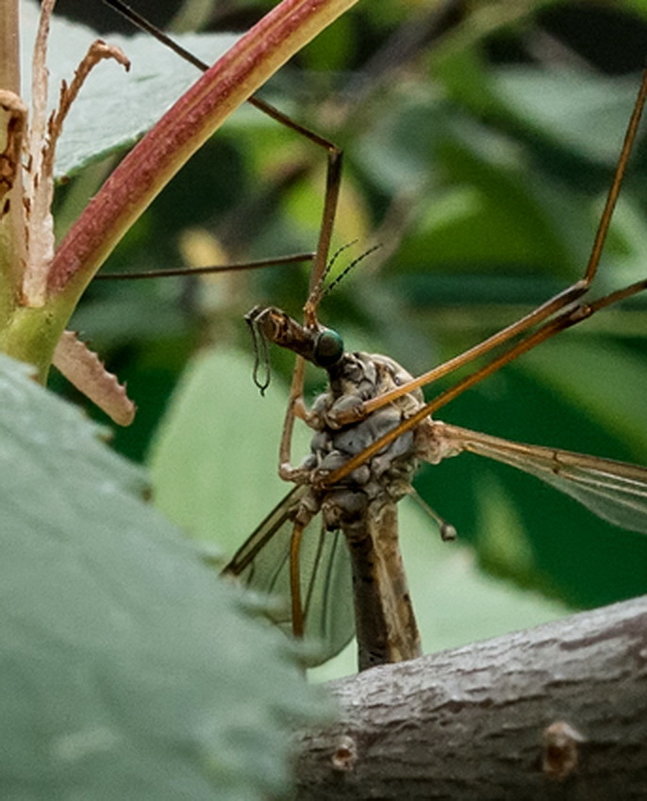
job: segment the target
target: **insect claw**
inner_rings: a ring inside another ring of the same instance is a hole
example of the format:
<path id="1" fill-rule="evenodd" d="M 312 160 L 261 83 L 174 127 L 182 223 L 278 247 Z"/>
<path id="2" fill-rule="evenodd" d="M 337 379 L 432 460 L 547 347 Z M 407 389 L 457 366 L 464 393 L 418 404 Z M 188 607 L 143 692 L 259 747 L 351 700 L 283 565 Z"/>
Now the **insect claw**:
<path id="1" fill-rule="evenodd" d="M 288 463 L 283 463 L 279 465 L 278 473 L 279 471 L 279 476 L 282 480 L 300 484 L 302 483 L 306 483 L 305 479 L 309 476 L 310 471 L 300 467 L 294 467 Z"/>
<path id="2" fill-rule="evenodd" d="M 331 474 L 331 470 L 324 469 L 318 468 L 320 469 L 313 470 L 310 475 L 310 482 L 315 490 L 323 490 L 328 488 L 327 481 L 328 476 Z"/>

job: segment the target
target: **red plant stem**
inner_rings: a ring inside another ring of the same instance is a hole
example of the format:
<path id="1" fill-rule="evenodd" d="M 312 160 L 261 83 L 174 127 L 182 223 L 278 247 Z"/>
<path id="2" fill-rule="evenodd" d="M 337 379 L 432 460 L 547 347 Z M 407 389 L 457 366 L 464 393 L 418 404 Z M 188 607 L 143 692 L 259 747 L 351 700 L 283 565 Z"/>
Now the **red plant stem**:
<path id="1" fill-rule="evenodd" d="M 58 248 L 49 276 L 48 287 L 50 294 L 59 292 L 73 280 L 74 293 L 77 297 L 126 231 L 188 158 L 199 148 L 224 119 L 300 48 L 357 0 L 284 0 L 243 37 L 181 97 L 159 122 L 123 160 L 91 201 Z"/>

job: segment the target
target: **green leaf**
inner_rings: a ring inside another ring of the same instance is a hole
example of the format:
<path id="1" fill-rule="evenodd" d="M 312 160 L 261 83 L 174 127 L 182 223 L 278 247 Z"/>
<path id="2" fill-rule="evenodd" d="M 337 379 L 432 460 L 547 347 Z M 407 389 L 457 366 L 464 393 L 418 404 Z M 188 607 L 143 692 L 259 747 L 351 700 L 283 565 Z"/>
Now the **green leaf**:
<path id="1" fill-rule="evenodd" d="M 0 623 L 2 694 L 0 705 L 0 768 L 3 798 L 59 799 L 263 799 L 286 790 L 289 728 L 322 709 L 320 700 L 307 691 L 282 638 L 241 614 L 237 595 L 200 561 L 194 547 L 138 496 L 145 484 L 141 472 L 110 452 L 97 438 L 98 429 L 31 380 L 25 367 L 0 358 L 0 392 L 2 396 L 0 466 L 2 619 Z"/>
<path id="2" fill-rule="evenodd" d="M 107 39 L 108 44 L 119 46 L 131 61 L 131 69 L 127 74 L 122 67 L 111 61 L 101 63 L 93 70 L 72 107 L 57 149 L 55 177 L 59 179 L 72 175 L 91 162 L 134 144 L 200 75 L 199 70 L 162 45 L 149 34 L 141 33 L 128 37 L 112 34 Z M 52 21 L 48 52 L 48 66 L 50 73 L 50 105 L 54 108 L 61 80 L 70 81 L 91 43 L 98 38 L 97 33 L 86 26 L 55 16 Z M 239 36 L 234 34 L 186 34 L 175 37 L 187 49 L 210 64 L 231 47 Z M 30 86 L 31 57 L 38 16 L 38 7 L 32 3 L 21 0 L 22 28 L 23 87 Z M 25 90 L 24 100 L 29 101 Z"/>
<path id="3" fill-rule="evenodd" d="M 252 383 L 252 361 L 238 351 L 220 348 L 199 353 L 187 368 L 177 388 L 167 413 L 160 425 L 151 450 L 150 464 L 156 505 L 194 538 L 222 546 L 231 555 L 272 508 L 293 487 L 278 479 L 277 472 L 280 433 L 286 406 L 286 392 L 276 380 L 262 398 Z M 301 426 L 304 437 L 294 445 L 295 459 L 306 452 L 309 433 Z"/>
<path id="4" fill-rule="evenodd" d="M 614 164 L 617 158 L 628 111 L 635 97 L 637 81 L 632 77 L 624 81 L 588 74 L 580 70 L 562 68 L 542 71 L 520 68 L 507 68 L 498 70 L 493 77 L 500 96 L 510 112 L 538 132 L 550 137 L 556 144 L 575 149 L 583 156 L 602 163 Z"/>
<path id="5" fill-rule="evenodd" d="M 647 433 L 644 424 L 647 413 L 647 380 L 641 355 L 633 353 L 625 348 L 604 341 L 600 342 L 564 337 L 560 341 L 547 343 L 542 347 L 526 355 L 520 363 L 521 368 L 538 378 L 545 384 L 574 403 L 584 416 L 601 424 L 608 430 L 617 433 L 621 439 L 628 444 L 636 459 L 644 458 L 644 453 L 647 446 Z M 626 376 L 631 376 L 631 382 L 627 381 Z"/>

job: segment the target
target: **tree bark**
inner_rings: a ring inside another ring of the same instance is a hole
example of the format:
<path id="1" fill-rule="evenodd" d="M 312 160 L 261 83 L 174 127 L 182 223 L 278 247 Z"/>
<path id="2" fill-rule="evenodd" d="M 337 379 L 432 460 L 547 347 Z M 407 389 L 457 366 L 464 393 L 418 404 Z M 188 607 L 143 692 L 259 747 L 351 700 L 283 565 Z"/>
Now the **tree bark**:
<path id="1" fill-rule="evenodd" d="M 564 799 L 619 801 L 647 798 L 647 596 L 570 617 L 532 629 L 402 663 L 378 667 L 329 685 L 341 708 L 339 720 L 328 728 L 299 735 L 298 801 L 318 799 L 411 799 L 477 799 L 481 800 Z"/>

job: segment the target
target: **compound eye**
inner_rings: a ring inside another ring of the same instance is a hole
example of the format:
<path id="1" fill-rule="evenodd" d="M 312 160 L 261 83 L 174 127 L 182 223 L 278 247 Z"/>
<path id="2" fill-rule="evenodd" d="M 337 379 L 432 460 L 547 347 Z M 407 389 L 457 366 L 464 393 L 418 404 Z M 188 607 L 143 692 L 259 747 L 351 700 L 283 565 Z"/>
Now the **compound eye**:
<path id="1" fill-rule="evenodd" d="M 317 337 L 314 347 L 313 360 L 316 365 L 322 367 L 327 367 L 336 363 L 342 357 L 344 350 L 344 345 L 342 337 L 336 331 L 329 329 L 324 329 Z"/>

